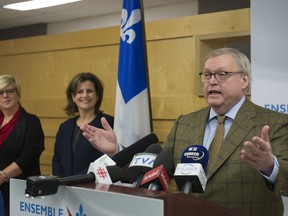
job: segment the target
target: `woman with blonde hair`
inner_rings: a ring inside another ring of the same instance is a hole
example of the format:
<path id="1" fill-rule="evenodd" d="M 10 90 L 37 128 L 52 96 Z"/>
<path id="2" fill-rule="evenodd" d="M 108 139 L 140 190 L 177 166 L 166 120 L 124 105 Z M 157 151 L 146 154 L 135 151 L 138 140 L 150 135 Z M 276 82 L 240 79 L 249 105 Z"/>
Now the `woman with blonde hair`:
<path id="1" fill-rule="evenodd" d="M 9 178 L 25 179 L 30 176 L 40 175 L 40 158 L 41 154 L 44 149 L 44 135 L 40 121 L 36 115 L 28 113 L 21 105 L 20 101 L 21 95 L 21 86 L 17 79 L 10 75 L 0 75 L 0 192 L 2 192 L 5 209 L 5 216 L 9 215 Z"/>

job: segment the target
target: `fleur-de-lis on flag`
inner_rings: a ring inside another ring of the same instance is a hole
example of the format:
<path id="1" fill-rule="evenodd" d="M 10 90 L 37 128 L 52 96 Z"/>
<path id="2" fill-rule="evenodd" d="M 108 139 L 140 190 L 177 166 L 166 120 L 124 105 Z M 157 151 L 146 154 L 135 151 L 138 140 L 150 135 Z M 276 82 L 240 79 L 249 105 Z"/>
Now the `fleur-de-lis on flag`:
<path id="1" fill-rule="evenodd" d="M 120 35 L 121 39 L 125 42 L 125 41 L 130 44 L 133 42 L 136 36 L 135 30 L 131 29 L 132 26 L 140 21 L 141 21 L 141 13 L 140 9 L 137 9 L 133 10 L 129 18 L 128 16 L 128 12 L 126 9 L 122 9 L 121 26 L 121 30 Z"/>

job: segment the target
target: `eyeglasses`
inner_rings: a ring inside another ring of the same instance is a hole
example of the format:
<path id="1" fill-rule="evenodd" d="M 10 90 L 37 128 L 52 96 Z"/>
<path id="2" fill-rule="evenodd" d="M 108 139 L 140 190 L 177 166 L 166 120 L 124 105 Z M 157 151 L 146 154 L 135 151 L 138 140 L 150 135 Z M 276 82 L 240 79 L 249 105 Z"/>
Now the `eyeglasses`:
<path id="1" fill-rule="evenodd" d="M 6 94 L 7 95 L 12 95 L 15 91 L 17 89 L 13 88 L 12 89 L 0 90 L 0 96 L 3 96 L 5 92 Z"/>
<path id="2" fill-rule="evenodd" d="M 209 72 L 203 72 L 199 73 L 200 77 L 201 77 L 201 81 L 205 83 L 210 81 L 213 75 L 219 82 L 223 82 L 225 81 L 230 77 L 236 74 L 239 74 L 244 73 L 242 71 L 238 72 L 232 72 L 222 71 L 218 71 L 213 73 Z"/>

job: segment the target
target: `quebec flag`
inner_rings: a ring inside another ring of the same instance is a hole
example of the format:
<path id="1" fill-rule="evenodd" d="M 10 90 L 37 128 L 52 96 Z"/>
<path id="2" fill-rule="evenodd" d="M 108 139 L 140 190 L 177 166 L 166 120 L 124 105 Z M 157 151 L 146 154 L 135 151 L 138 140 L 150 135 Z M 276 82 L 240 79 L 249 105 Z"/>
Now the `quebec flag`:
<path id="1" fill-rule="evenodd" d="M 117 138 L 117 142 L 121 145 L 127 147 L 145 136 L 151 133 L 151 127 L 150 122 L 151 118 L 150 113 L 149 95 L 148 86 L 148 77 L 146 61 L 146 51 L 144 31 L 144 22 L 142 19 L 141 5 L 140 0 L 123 0 L 123 6 L 121 19 L 120 38 L 120 45 L 118 69 L 118 74 L 116 94 L 114 128 Z"/>

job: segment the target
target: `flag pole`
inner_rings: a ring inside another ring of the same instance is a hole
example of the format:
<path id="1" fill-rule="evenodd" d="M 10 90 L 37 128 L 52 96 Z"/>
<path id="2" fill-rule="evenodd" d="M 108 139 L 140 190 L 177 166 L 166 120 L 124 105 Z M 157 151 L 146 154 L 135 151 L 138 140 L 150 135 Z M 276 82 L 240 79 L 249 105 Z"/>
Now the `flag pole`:
<path id="1" fill-rule="evenodd" d="M 149 107 L 149 112 L 150 124 L 151 132 L 153 132 L 153 124 L 152 111 L 151 100 L 150 85 L 149 72 L 148 63 L 147 52 L 147 48 L 146 43 L 147 43 L 146 39 L 145 22 L 144 9 L 143 0 L 140 0 L 141 15 L 142 19 L 142 25 L 143 39 L 143 43 L 145 54 L 144 59 L 145 57 L 145 66 L 146 70 L 147 84 L 148 95 Z"/>

